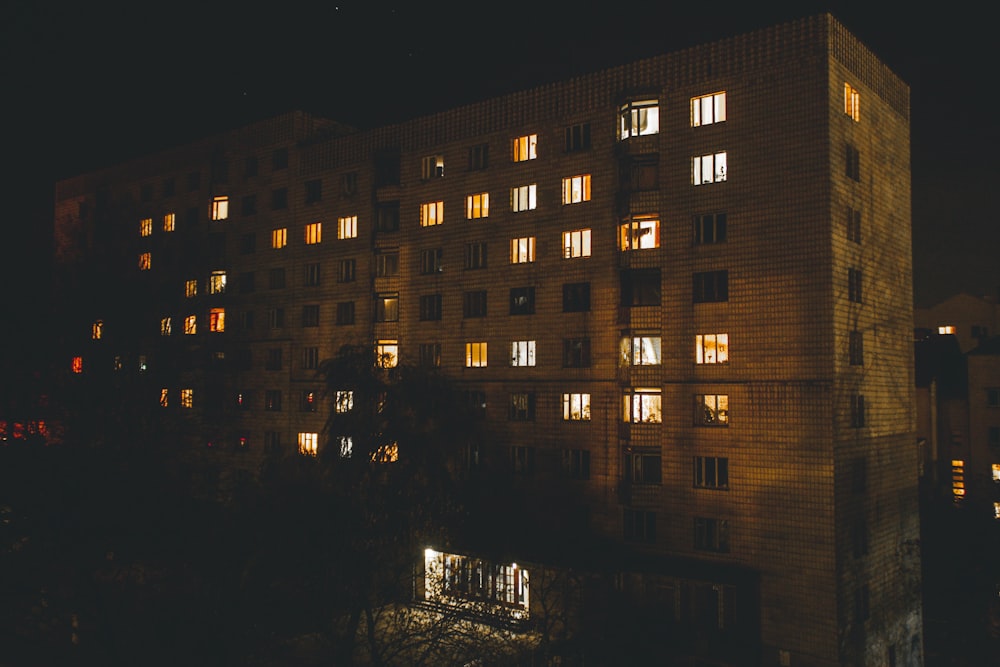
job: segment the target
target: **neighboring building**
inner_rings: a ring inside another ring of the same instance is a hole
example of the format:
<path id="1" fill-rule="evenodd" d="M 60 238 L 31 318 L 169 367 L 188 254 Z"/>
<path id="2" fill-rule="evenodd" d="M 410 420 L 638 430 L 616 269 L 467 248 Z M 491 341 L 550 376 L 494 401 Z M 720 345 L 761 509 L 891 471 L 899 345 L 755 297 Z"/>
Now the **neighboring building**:
<path id="1" fill-rule="evenodd" d="M 296 112 L 58 184 L 55 209 L 56 283 L 66 372 L 77 357 L 79 386 L 87 387 L 89 368 L 135 375 L 129 393 L 155 414 L 173 440 L 228 470 L 251 470 L 267 447 L 317 451 L 328 406 L 318 408 L 317 364 L 347 342 L 377 346 L 389 365 L 401 358 L 440 367 L 481 404 L 501 446 L 482 456 L 525 478 L 524 493 L 545 492 L 546 504 L 570 506 L 587 532 L 637 557 L 615 582 L 643 603 L 658 600 L 664 626 L 689 627 L 690 645 L 663 645 L 664 655 L 685 651 L 717 664 L 817 665 L 922 663 L 917 453 L 913 404 L 909 88 L 831 16 L 822 15 L 381 128 L 357 132 Z M 502 567 L 507 605 L 529 607 L 528 577 L 514 565 Z M 446 572 L 457 559 L 428 550 L 428 570 Z"/>
<path id="2" fill-rule="evenodd" d="M 982 341 L 998 333 L 997 325 L 999 308 L 995 298 L 986 296 L 980 297 L 962 293 L 951 296 L 929 308 L 914 308 L 914 327 L 925 335 L 936 333 L 940 335 L 954 335 L 958 341 L 962 352 L 967 352 L 974 348 Z"/>

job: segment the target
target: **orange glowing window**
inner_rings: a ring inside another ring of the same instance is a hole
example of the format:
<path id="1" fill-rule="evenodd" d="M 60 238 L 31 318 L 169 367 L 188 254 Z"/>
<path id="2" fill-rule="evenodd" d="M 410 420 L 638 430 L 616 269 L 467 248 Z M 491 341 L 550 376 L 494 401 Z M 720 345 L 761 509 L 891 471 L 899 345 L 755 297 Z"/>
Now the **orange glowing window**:
<path id="1" fill-rule="evenodd" d="M 488 346 L 487 342 L 467 342 L 465 346 L 466 348 L 466 358 L 465 365 L 467 368 L 480 367 L 486 367 L 488 364 Z"/>
<path id="2" fill-rule="evenodd" d="M 513 140 L 513 161 L 518 162 L 532 160 L 537 157 L 537 133 L 518 137 Z"/>
<path id="3" fill-rule="evenodd" d="M 140 236 L 145 237 L 149 237 L 152 233 L 152 218 L 145 218 L 140 221 Z"/>
<path id="4" fill-rule="evenodd" d="M 180 390 L 180 404 L 182 408 L 186 408 L 188 409 L 193 408 L 193 389 L 186 388 Z"/>
<path id="5" fill-rule="evenodd" d="M 344 216 L 338 218 L 338 239 L 349 239 L 357 237 L 357 227 L 358 219 L 356 215 L 352 216 Z"/>
<path id="6" fill-rule="evenodd" d="M 443 201 L 435 201 L 421 204 L 420 215 L 420 226 L 425 227 L 438 225 L 443 223 Z"/>
<path id="7" fill-rule="evenodd" d="M 591 200 L 591 176 L 587 174 L 564 178 L 562 180 L 562 204 L 566 204 L 579 203 Z"/>
<path id="8" fill-rule="evenodd" d="M 102 320 L 96 320 L 92 325 L 92 340 L 100 340 L 103 336 L 103 328 L 104 324 Z"/>
<path id="9" fill-rule="evenodd" d="M 161 407 L 169 407 L 169 388 L 161 388 L 159 403 Z"/>
<path id="10" fill-rule="evenodd" d="M 215 196 L 213 199 L 211 209 L 211 220 L 224 220 L 228 218 L 228 196 Z"/>
<path id="11" fill-rule="evenodd" d="M 307 245 L 318 244 L 321 242 L 322 222 L 316 222 L 305 225 L 305 242 Z"/>
<path id="12" fill-rule="evenodd" d="M 467 219 L 487 218 L 489 214 L 489 194 L 484 192 L 467 196 L 467 210 L 466 215 Z"/>
<path id="13" fill-rule="evenodd" d="M 660 246 L 659 218 L 655 216 L 637 216 L 619 226 L 619 244 L 620 250 L 624 251 L 644 249 L 654 249 Z"/>
<path id="14" fill-rule="evenodd" d="M 140 270 L 151 270 L 151 253 L 145 252 L 139 255 L 138 263 Z"/>
<path id="15" fill-rule="evenodd" d="M 168 213 L 163 216 L 163 232 L 171 232 L 175 231 L 175 213 Z"/>
<path id="16" fill-rule="evenodd" d="M 190 315 L 185 318 L 184 325 L 184 333 L 187 335 L 193 335 L 197 333 L 197 320 L 196 315 Z"/>
<path id="17" fill-rule="evenodd" d="M 225 308 L 212 308 L 210 311 L 210 316 L 209 327 L 211 332 L 223 332 L 225 329 Z"/>
<path id="18" fill-rule="evenodd" d="M 860 95 L 859 91 L 849 84 L 845 82 L 844 91 L 844 112 L 856 122 L 860 121 Z"/>
<path id="19" fill-rule="evenodd" d="M 956 332 L 956 326 L 951 325 L 938 326 L 938 335 L 954 335 Z"/>
<path id="20" fill-rule="evenodd" d="M 83 361 L 81 356 L 76 356 L 72 358 L 71 368 L 73 373 L 78 374 L 82 373 L 83 367 Z"/>
<path id="21" fill-rule="evenodd" d="M 196 279 L 193 279 L 185 281 L 185 296 L 189 298 L 193 297 L 197 295 L 197 290 L 198 282 Z"/>
<path id="22" fill-rule="evenodd" d="M 280 249 L 286 247 L 287 243 L 287 228 L 278 228 L 272 230 L 271 245 L 272 249 Z"/>
<path id="23" fill-rule="evenodd" d="M 371 461 L 377 463 L 388 463 L 398 461 L 398 445 L 395 441 L 387 444 L 381 445 L 372 452 Z"/>
<path id="24" fill-rule="evenodd" d="M 964 475 L 964 460 L 951 460 L 952 470 L 952 488 L 953 500 L 957 503 L 963 500 L 966 493 Z"/>
<path id="25" fill-rule="evenodd" d="M 318 433 L 299 432 L 298 435 L 298 449 L 301 454 L 312 456 L 316 456 L 318 452 Z"/>
<path id="26" fill-rule="evenodd" d="M 167 336 L 171 335 L 172 331 L 172 317 L 161 318 L 160 327 L 160 332 L 162 336 Z"/>

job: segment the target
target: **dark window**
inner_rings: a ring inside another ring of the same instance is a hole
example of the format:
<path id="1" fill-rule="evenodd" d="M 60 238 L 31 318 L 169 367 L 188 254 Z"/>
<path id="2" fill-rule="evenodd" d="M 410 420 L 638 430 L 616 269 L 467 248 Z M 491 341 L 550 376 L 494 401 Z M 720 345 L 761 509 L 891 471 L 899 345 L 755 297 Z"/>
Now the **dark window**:
<path id="1" fill-rule="evenodd" d="M 176 183 L 175 178 L 171 177 L 164 180 L 162 186 L 162 193 L 164 198 L 168 198 L 174 196 L 176 189 Z"/>
<path id="2" fill-rule="evenodd" d="M 265 405 L 264 407 L 266 411 L 281 411 L 282 396 L 280 390 L 265 390 Z"/>
<path id="3" fill-rule="evenodd" d="M 728 458 L 722 457 L 707 457 L 697 456 L 693 458 L 694 472 L 694 486 L 699 488 L 724 489 L 729 489 L 728 474 Z"/>
<path id="4" fill-rule="evenodd" d="M 343 196 L 348 197 L 356 195 L 358 191 L 358 172 L 348 172 L 341 175 L 341 191 Z"/>
<path id="5" fill-rule="evenodd" d="M 348 282 L 352 282 L 355 280 L 356 270 L 355 272 L 356 264 L 355 259 L 344 259 L 339 262 L 338 277 L 338 282 L 344 283 Z"/>
<path id="6" fill-rule="evenodd" d="M 868 620 L 870 615 L 870 590 L 868 584 L 863 584 L 857 589 L 855 598 L 856 604 L 856 619 L 863 622 Z"/>
<path id="7" fill-rule="evenodd" d="M 728 271 L 697 272 L 693 274 L 693 303 L 722 302 L 728 301 Z"/>
<path id="8" fill-rule="evenodd" d="M 389 233 L 398 231 L 400 223 L 400 206 L 398 201 L 379 203 L 376 212 L 376 231 L 383 232 Z"/>
<path id="9" fill-rule="evenodd" d="M 426 321 L 440 320 L 442 315 L 442 298 L 441 294 L 420 295 L 419 306 L 419 320 Z"/>
<path id="10" fill-rule="evenodd" d="M 280 328 L 284 327 L 284 317 L 285 313 L 284 308 L 273 308 L 269 310 L 269 326 L 272 328 Z"/>
<path id="11" fill-rule="evenodd" d="M 374 316 L 376 322 L 394 322 L 399 320 L 399 298 L 398 293 L 386 293 L 376 295 L 375 300 L 375 309 Z"/>
<path id="12" fill-rule="evenodd" d="M 655 542 L 656 515 L 655 512 L 643 510 L 634 510 L 625 508 L 623 512 L 623 536 L 626 541 L 637 542 L 651 543 Z"/>
<path id="13" fill-rule="evenodd" d="M 727 217 L 726 213 L 712 213 L 708 214 L 694 215 L 694 243 L 699 245 L 702 244 L 711 244 L 722 243 L 726 241 L 727 225 Z"/>
<path id="14" fill-rule="evenodd" d="M 729 520 L 722 519 L 695 517 L 694 522 L 694 548 L 697 550 L 721 553 L 728 553 L 730 549 L 729 538 Z"/>
<path id="15" fill-rule="evenodd" d="M 258 160 L 257 156 L 248 156 L 245 160 L 245 177 L 253 177 L 258 175 Z"/>
<path id="16" fill-rule="evenodd" d="M 469 170 L 482 170 L 487 168 L 488 164 L 488 144 L 484 144 L 475 145 L 470 147 L 469 152 Z"/>
<path id="17" fill-rule="evenodd" d="M 862 283 L 863 279 L 861 270 L 853 268 L 848 268 L 848 295 L 849 301 L 856 303 L 862 303 L 863 293 Z"/>
<path id="18" fill-rule="evenodd" d="M 421 260 L 420 273 L 424 275 L 436 274 L 442 272 L 442 248 L 432 248 L 430 249 L 425 249 L 421 251 Z"/>
<path id="19" fill-rule="evenodd" d="M 286 209 L 288 204 L 288 199 L 287 195 L 288 193 L 287 188 L 279 188 L 272 191 L 272 209 L 277 210 L 282 209 Z"/>
<path id="20" fill-rule="evenodd" d="M 241 212 L 243 216 L 249 216 L 257 213 L 256 195 L 251 194 L 243 197 L 242 200 Z"/>
<path id="21" fill-rule="evenodd" d="M 253 330 L 254 326 L 254 311 L 241 311 L 239 317 L 240 329 L 247 331 Z"/>
<path id="22" fill-rule="evenodd" d="M 562 452 L 562 469 L 564 476 L 573 479 L 586 480 L 590 479 L 590 452 L 586 450 L 576 449 L 564 449 Z"/>
<path id="23" fill-rule="evenodd" d="M 251 232 L 241 235 L 240 248 L 242 254 L 252 254 L 255 252 L 256 242 L 256 235 Z"/>
<path id="24" fill-rule="evenodd" d="M 309 263 L 304 266 L 304 275 L 303 280 L 305 286 L 319 286 L 321 273 L 319 263 Z"/>
<path id="25" fill-rule="evenodd" d="M 849 348 L 849 357 L 850 365 L 864 365 L 864 341 L 863 332 L 859 331 L 850 331 Z"/>
<path id="26" fill-rule="evenodd" d="M 485 392 L 478 390 L 466 390 L 464 393 L 464 400 L 473 418 L 480 419 L 485 419 L 487 405 Z"/>
<path id="27" fill-rule="evenodd" d="M 519 287 L 517 288 L 511 288 L 509 293 L 510 297 L 510 315 L 527 315 L 534 314 L 535 310 L 535 287 Z"/>
<path id="28" fill-rule="evenodd" d="M 510 451 L 511 471 L 517 475 L 531 475 L 534 471 L 534 447 L 524 446 L 511 446 Z"/>
<path id="29" fill-rule="evenodd" d="M 988 429 L 988 444 L 992 447 L 1000 447 L 1000 427 L 994 426 L 990 426 Z"/>
<path id="30" fill-rule="evenodd" d="M 336 325 L 352 325 L 355 321 L 355 305 L 353 301 L 349 302 L 341 302 L 337 304 Z"/>
<path id="31" fill-rule="evenodd" d="M 208 235 L 207 240 L 207 255 L 215 261 L 220 263 L 224 261 L 225 257 L 225 233 L 213 233 Z"/>
<path id="32" fill-rule="evenodd" d="M 860 153 L 852 144 L 846 144 L 846 176 L 855 181 L 860 181 Z"/>
<path id="33" fill-rule="evenodd" d="M 277 370 L 281 370 L 283 365 L 282 356 L 282 348 L 270 348 L 266 350 L 265 365 L 265 370 L 275 371 Z"/>
<path id="34" fill-rule="evenodd" d="M 563 312 L 585 312 L 590 311 L 590 282 L 582 283 L 571 283 L 563 285 Z"/>
<path id="35" fill-rule="evenodd" d="M 255 291 L 255 274 L 252 272 L 245 272 L 240 274 L 238 281 L 239 283 L 239 289 L 240 293 L 251 293 Z"/>
<path id="36" fill-rule="evenodd" d="M 419 365 L 423 367 L 440 367 L 441 363 L 441 343 L 425 343 L 419 345 Z"/>
<path id="37" fill-rule="evenodd" d="M 185 227 L 189 229 L 197 227 L 200 221 L 200 215 L 199 210 L 196 206 L 192 208 L 188 208 L 185 215 Z"/>
<path id="38" fill-rule="evenodd" d="M 591 363 L 590 344 L 590 338 L 572 338 L 563 340 L 563 367 L 572 368 L 581 368 L 590 367 Z"/>
<path id="39" fill-rule="evenodd" d="M 470 270 L 487 268 L 487 245 L 484 241 L 466 244 L 465 249 L 465 257 L 464 268 Z"/>
<path id="40" fill-rule="evenodd" d="M 508 418 L 512 421 L 533 421 L 535 418 L 535 394 L 531 392 L 510 393 L 510 400 Z"/>
<path id="41" fill-rule="evenodd" d="M 865 426 L 866 422 L 866 404 L 864 395 L 856 394 L 851 397 L 850 418 L 852 428 L 861 428 Z"/>
<path id="42" fill-rule="evenodd" d="M 318 202 L 322 200 L 322 181 L 318 179 L 306 181 L 304 184 L 305 192 L 305 203 L 308 204 Z"/>
<path id="43" fill-rule="evenodd" d="M 279 289 L 284 288 L 286 283 L 285 278 L 285 268 L 273 268 L 269 270 L 269 279 L 268 283 L 269 289 Z"/>
<path id="44" fill-rule="evenodd" d="M 464 292 L 463 297 L 463 317 L 468 318 L 472 318 L 485 317 L 487 312 L 487 292 L 483 290 L 479 291 Z"/>
<path id="45" fill-rule="evenodd" d="M 304 370 L 314 370 L 318 368 L 319 364 L 319 347 L 303 347 L 302 352 L 301 368 Z"/>
<path id="46" fill-rule="evenodd" d="M 302 327 L 319 327 L 319 305 L 311 304 L 303 306 L 302 315 Z"/>
<path id="47" fill-rule="evenodd" d="M 846 233 L 848 240 L 857 243 L 861 243 L 861 211 L 848 206 L 846 213 Z"/>
<path id="48" fill-rule="evenodd" d="M 400 181 L 400 155 L 398 151 L 381 151 L 375 157 L 375 186 L 379 187 L 395 185 L 399 185 Z"/>
<path id="49" fill-rule="evenodd" d="M 213 184 L 226 184 L 228 181 L 228 161 L 220 157 L 216 157 L 212 160 L 211 171 Z"/>
<path id="50" fill-rule="evenodd" d="M 868 530 L 865 516 L 854 517 L 851 528 L 852 536 L 852 554 L 854 558 L 860 558 L 868 554 L 869 550 Z"/>
<path id="51" fill-rule="evenodd" d="M 376 254 L 376 276 L 381 278 L 394 277 L 398 276 L 399 270 L 399 255 L 398 251 L 384 251 Z"/>
<path id="52" fill-rule="evenodd" d="M 200 189 L 200 172 L 195 171 L 189 173 L 187 177 L 187 185 L 189 191 L 194 191 Z"/>
<path id="53" fill-rule="evenodd" d="M 317 412 L 318 408 L 318 392 L 311 390 L 303 390 L 300 395 L 300 410 L 304 412 Z"/>
<path id="54" fill-rule="evenodd" d="M 272 169 L 275 171 L 282 170 L 288 167 L 288 148 L 278 148 L 273 151 L 272 156 Z"/>
<path id="55" fill-rule="evenodd" d="M 153 184 L 143 184 L 140 188 L 140 201 L 145 203 L 151 201 L 153 197 Z"/>
<path id="56" fill-rule="evenodd" d="M 590 123 L 579 123 L 565 128 L 565 152 L 571 152 L 585 150 L 589 150 L 591 146 L 591 132 Z"/>
<path id="57" fill-rule="evenodd" d="M 621 305 L 626 306 L 658 306 L 661 302 L 661 277 L 659 269 L 634 269 L 623 271 L 621 275 Z"/>
<path id="58" fill-rule="evenodd" d="M 850 464 L 851 484 L 852 493 L 859 494 L 865 493 L 867 489 L 867 463 L 865 457 L 858 457 L 851 460 Z"/>
<path id="59" fill-rule="evenodd" d="M 649 155 L 637 155 L 623 159 L 620 165 L 620 185 L 623 190 L 635 192 L 655 190 L 659 188 L 659 157 L 656 153 Z"/>
<path id="60" fill-rule="evenodd" d="M 661 456 L 658 451 L 635 451 L 624 454 L 623 473 L 626 480 L 636 484 L 648 484 L 657 485 L 661 483 L 662 472 Z"/>
<path id="61" fill-rule="evenodd" d="M 242 391 L 236 393 L 234 402 L 238 410 L 250 410 L 253 398 L 252 392 L 246 391 Z"/>
<path id="62" fill-rule="evenodd" d="M 987 405 L 990 407 L 1000 407 L 1000 388 L 987 388 Z"/>

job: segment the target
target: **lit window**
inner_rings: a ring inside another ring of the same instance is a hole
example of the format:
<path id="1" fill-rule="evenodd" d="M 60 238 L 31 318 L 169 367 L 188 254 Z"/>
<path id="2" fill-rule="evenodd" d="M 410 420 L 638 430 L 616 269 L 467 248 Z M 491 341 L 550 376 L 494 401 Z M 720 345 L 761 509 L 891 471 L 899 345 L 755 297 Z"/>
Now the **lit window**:
<path id="1" fill-rule="evenodd" d="M 657 134 L 659 130 L 658 117 L 658 99 L 633 101 L 620 106 L 620 140 L 638 136 Z"/>
<path id="2" fill-rule="evenodd" d="M 351 458 L 353 451 L 353 438 L 349 436 L 338 436 L 339 454 L 341 458 Z"/>
<path id="3" fill-rule="evenodd" d="M 728 334 L 724 333 L 717 334 L 700 334 L 696 335 L 696 364 L 724 364 L 728 363 Z"/>
<path id="4" fill-rule="evenodd" d="M 152 227 L 153 227 L 151 218 L 145 218 L 140 221 L 140 236 L 145 237 L 149 237 L 152 233 Z"/>
<path id="5" fill-rule="evenodd" d="M 589 201 L 591 198 L 591 176 L 588 174 L 562 178 L 562 204 L 568 204 Z"/>
<path id="6" fill-rule="evenodd" d="M 519 212 L 535 209 L 537 204 L 536 197 L 536 184 L 528 185 L 511 188 L 511 201 L 512 211 Z"/>
<path id="7" fill-rule="evenodd" d="M 193 408 L 193 389 L 187 388 L 185 389 L 181 389 L 180 394 L 180 406 L 183 408 Z"/>
<path id="8" fill-rule="evenodd" d="M 660 247 L 659 217 L 649 216 L 637 216 L 619 226 L 619 246 L 622 251 L 645 249 L 651 249 Z"/>
<path id="9" fill-rule="evenodd" d="M 197 295 L 197 288 L 198 282 L 196 279 L 192 279 L 185 282 L 185 296 L 189 298 L 193 297 Z"/>
<path id="10" fill-rule="evenodd" d="M 161 318 L 160 327 L 160 332 L 162 336 L 167 336 L 171 335 L 172 331 L 172 323 L 170 317 Z"/>
<path id="11" fill-rule="evenodd" d="M 434 226 L 443 223 L 443 201 L 438 201 L 421 204 L 420 213 L 420 227 Z"/>
<path id="12" fill-rule="evenodd" d="M 159 403 L 161 407 L 169 407 L 169 388 L 162 388 L 160 395 Z"/>
<path id="13" fill-rule="evenodd" d="M 635 335 L 621 339 L 621 351 L 623 363 L 627 365 L 661 365 L 661 337 L 649 335 Z"/>
<path id="14" fill-rule="evenodd" d="M 536 151 L 537 143 L 537 134 L 532 134 L 518 137 L 513 140 L 513 161 L 519 162 L 536 159 L 537 155 Z"/>
<path id="15" fill-rule="evenodd" d="M 196 315 L 190 315 L 185 318 L 184 327 L 184 333 L 190 335 L 196 334 Z"/>
<path id="16" fill-rule="evenodd" d="M 962 501 L 965 495 L 964 470 L 964 460 L 951 460 L 952 472 L 952 492 L 954 502 L 958 503 Z"/>
<path id="17" fill-rule="evenodd" d="M 844 93 L 844 112 L 856 122 L 860 121 L 860 95 L 859 91 L 849 84 L 845 82 Z"/>
<path id="18" fill-rule="evenodd" d="M 638 423 L 661 423 L 662 419 L 661 400 L 661 390 L 654 388 L 636 388 L 624 394 L 623 399 L 623 416 L 625 422 Z"/>
<path id="19" fill-rule="evenodd" d="M 489 193 L 479 193 L 467 196 L 467 210 L 466 215 L 467 219 L 475 219 L 488 217 L 489 211 Z"/>
<path id="20" fill-rule="evenodd" d="M 693 184 L 696 185 L 726 181 L 727 171 L 727 152 L 719 152 L 702 156 L 697 156 L 692 159 L 692 172 Z"/>
<path id="21" fill-rule="evenodd" d="M 321 232 L 322 222 L 315 222 L 305 225 L 305 243 L 308 245 L 317 244 L 321 242 Z"/>
<path id="22" fill-rule="evenodd" d="M 439 178 L 444 176 L 444 159 L 443 155 L 433 155 L 422 158 L 421 165 L 421 180 L 429 180 L 433 178 Z"/>
<path id="23" fill-rule="evenodd" d="M 338 239 L 349 239 L 357 237 L 357 215 L 352 216 L 338 217 Z"/>
<path id="24" fill-rule="evenodd" d="M 227 281 L 226 272 L 222 270 L 217 270 L 210 273 L 208 284 L 210 294 L 220 294 L 225 293 L 226 285 Z"/>
<path id="25" fill-rule="evenodd" d="M 350 390 L 338 390 L 335 394 L 335 411 L 338 413 L 346 413 L 353 409 L 354 403 L 354 392 Z"/>
<path id="26" fill-rule="evenodd" d="M 729 426 L 728 395 L 706 395 L 694 395 L 694 424 L 698 426 Z"/>
<path id="27" fill-rule="evenodd" d="M 223 332 L 225 329 L 225 308 L 211 308 L 209 316 L 209 327 L 211 332 Z"/>
<path id="28" fill-rule="evenodd" d="M 163 216 L 163 232 L 171 232 L 175 231 L 175 213 L 168 213 Z"/>
<path id="29" fill-rule="evenodd" d="M 991 463 L 992 477 L 992 482 L 1000 482 L 1000 463 Z"/>
<path id="30" fill-rule="evenodd" d="M 140 270 L 151 270 L 151 253 L 147 252 L 139 254 L 139 259 L 138 263 Z"/>
<path id="31" fill-rule="evenodd" d="M 317 456 L 318 450 L 318 433 L 298 432 L 298 450 L 300 454 L 311 456 Z"/>
<path id="32" fill-rule="evenodd" d="M 211 210 L 211 220 L 224 220 L 228 218 L 228 196 L 217 196 L 213 198 Z"/>
<path id="33" fill-rule="evenodd" d="M 139 355 L 138 360 L 138 370 L 141 372 L 146 372 L 148 369 L 147 359 L 146 355 Z"/>
<path id="34" fill-rule="evenodd" d="M 92 325 L 92 340 L 100 340 L 103 336 L 103 327 L 104 325 L 103 320 L 96 320 Z"/>
<path id="35" fill-rule="evenodd" d="M 374 317 L 376 322 L 395 322 L 399 320 L 399 297 L 398 293 L 385 293 L 375 295 L 375 301 L 374 305 L 375 309 Z"/>
<path id="36" fill-rule="evenodd" d="M 1000 501 L 994 501 L 993 505 L 994 511 L 994 518 L 998 520 L 1000 520 Z"/>
<path id="37" fill-rule="evenodd" d="M 429 601 L 449 603 L 453 606 L 455 602 L 472 601 L 477 605 L 484 604 L 502 610 L 513 618 L 526 620 L 529 616 L 529 571 L 515 563 L 506 564 L 466 556 L 439 552 L 429 548 L 424 551 L 424 597 Z"/>
<path id="38" fill-rule="evenodd" d="M 574 258 L 587 257 L 591 256 L 591 229 L 578 230 L 563 232 L 563 258 Z"/>
<path id="39" fill-rule="evenodd" d="M 398 444 L 395 442 L 394 442 L 378 446 L 371 454 L 371 461 L 375 463 L 388 463 L 398 461 Z"/>
<path id="40" fill-rule="evenodd" d="M 723 122 L 726 120 L 726 94 L 724 91 L 691 99 L 691 126 L 695 127 Z"/>
<path id="41" fill-rule="evenodd" d="M 956 333 L 956 327 L 952 325 L 938 326 L 938 335 L 952 335 Z"/>
<path id="42" fill-rule="evenodd" d="M 466 357 L 465 364 L 466 368 L 479 367 L 486 367 L 488 362 L 487 353 L 487 342 L 467 342 L 465 346 Z"/>
<path id="43" fill-rule="evenodd" d="M 536 341 L 532 340 L 525 340 L 523 341 L 513 341 L 511 348 L 511 366 L 516 367 L 535 366 L 535 361 Z"/>
<path id="44" fill-rule="evenodd" d="M 562 396 L 562 419 L 566 421 L 589 421 L 591 418 L 591 395 L 588 393 L 564 393 Z"/>
<path id="45" fill-rule="evenodd" d="M 511 263 L 515 264 L 522 263 L 530 263 L 535 261 L 535 253 L 536 237 L 525 237 L 515 238 L 511 240 Z"/>
<path id="46" fill-rule="evenodd" d="M 71 369 L 74 374 L 78 374 L 82 373 L 83 367 L 83 361 L 81 356 L 74 356 L 71 361 Z"/>
<path id="47" fill-rule="evenodd" d="M 376 365 L 381 368 L 395 368 L 398 364 L 398 340 L 391 339 L 379 340 L 376 343 Z"/>
<path id="48" fill-rule="evenodd" d="M 274 249 L 280 249 L 286 247 L 287 243 L 287 228 L 277 228 L 272 230 L 271 241 L 271 247 Z"/>

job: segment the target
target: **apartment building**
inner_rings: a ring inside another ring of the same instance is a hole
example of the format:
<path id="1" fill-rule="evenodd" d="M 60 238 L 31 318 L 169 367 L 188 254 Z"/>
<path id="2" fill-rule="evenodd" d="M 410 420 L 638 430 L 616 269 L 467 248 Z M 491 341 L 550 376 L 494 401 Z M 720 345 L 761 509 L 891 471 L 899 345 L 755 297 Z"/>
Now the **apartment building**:
<path id="1" fill-rule="evenodd" d="M 623 572 L 618 587 L 659 600 L 664 625 L 691 623 L 721 641 L 689 650 L 719 664 L 833 665 L 922 664 L 912 332 L 909 89 L 831 15 L 820 15 L 388 126 L 359 131 L 297 111 L 58 184 L 55 208 L 56 300 L 65 332 L 64 371 L 83 387 L 92 375 L 127 375 L 130 396 L 150 409 L 183 447 L 228 469 L 250 471 L 267 449 L 288 448 L 309 455 L 323 445 L 326 410 L 314 370 L 344 344 L 372 345 L 388 367 L 400 360 L 439 367 L 482 406 L 506 470 L 554 487 L 591 533 L 656 566 Z M 428 551 L 427 571 L 442 576 L 450 555 Z M 735 649 L 719 654 L 734 623 L 743 623 Z M 530 614 L 527 592 L 506 600 Z"/>

